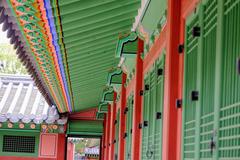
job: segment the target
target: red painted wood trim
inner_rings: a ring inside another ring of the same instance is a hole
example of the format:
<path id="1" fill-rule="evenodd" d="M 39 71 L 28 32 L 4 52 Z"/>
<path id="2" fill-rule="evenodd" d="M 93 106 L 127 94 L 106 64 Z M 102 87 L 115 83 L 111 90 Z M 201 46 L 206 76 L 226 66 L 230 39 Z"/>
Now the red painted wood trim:
<path id="1" fill-rule="evenodd" d="M 44 158 L 57 158 L 58 141 L 58 134 L 46 133 L 41 133 L 40 136 L 39 154 L 39 157 Z"/>
<path id="2" fill-rule="evenodd" d="M 104 114 L 104 123 L 103 121 L 104 125 L 104 131 L 103 138 L 104 136 L 103 143 L 103 149 L 102 152 L 103 150 L 102 156 L 102 160 L 105 160 L 106 154 L 107 139 L 107 114 Z"/>
<path id="3" fill-rule="evenodd" d="M 135 88 L 134 99 L 133 116 L 133 120 L 132 139 L 132 159 L 135 160 L 140 160 L 140 154 L 141 136 L 141 131 L 139 128 L 139 123 L 141 122 L 142 108 L 142 97 L 140 94 L 141 89 L 142 91 L 143 85 L 143 61 L 141 57 L 142 52 L 143 54 L 144 42 L 140 39 L 138 39 L 138 48 L 136 60 L 136 79 Z"/>
<path id="4" fill-rule="evenodd" d="M 82 111 L 69 114 L 69 119 L 72 120 L 96 120 L 96 116 L 98 109 L 99 108 L 96 107 L 88 109 Z"/>
<path id="5" fill-rule="evenodd" d="M 201 0 L 182 0 L 182 2 L 181 7 L 182 5 L 181 10 L 181 17 L 185 18 L 191 13 L 192 13 L 200 1 Z"/>
<path id="6" fill-rule="evenodd" d="M 102 147 L 101 152 L 101 160 L 104 160 L 105 155 L 106 151 L 105 147 L 104 147 L 106 144 L 106 129 L 107 123 L 106 118 L 106 114 L 104 114 L 104 118 L 103 125 L 104 126 L 103 131 L 102 140 L 101 138 L 102 142 L 102 146 L 100 147 Z"/>
<path id="7" fill-rule="evenodd" d="M 110 133 L 110 124 L 111 120 L 110 122 L 111 118 L 111 107 L 109 104 L 108 107 L 107 119 L 106 134 L 106 144 L 105 142 L 106 146 L 106 148 L 105 157 L 104 155 L 105 160 L 109 160 L 109 150 L 110 146 L 109 148 Z"/>
<path id="8" fill-rule="evenodd" d="M 114 154 L 115 144 L 113 143 L 115 139 L 115 125 L 114 123 L 116 119 L 116 110 L 117 112 L 116 107 L 116 102 L 117 94 L 118 93 L 114 92 L 114 96 L 112 108 L 111 121 L 111 127 L 110 125 L 111 131 L 110 146 L 110 150 L 109 155 L 110 153 L 109 160 L 114 160 Z"/>
<path id="9" fill-rule="evenodd" d="M 67 160 L 74 160 L 74 148 L 75 150 L 74 145 L 72 142 L 68 142 L 67 147 Z"/>
<path id="10" fill-rule="evenodd" d="M 175 105 L 176 100 L 178 97 L 179 79 L 178 75 L 179 57 L 178 49 L 179 41 L 180 23 L 181 5 L 181 0 L 168 0 L 168 10 L 167 25 L 168 29 L 166 38 L 167 46 L 165 74 L 164 98 L 163 123 L 163 143 L 162 158 L 165 160 L 177 160 L 177 155 L 176 151 L 177 147 L 177 126 L 178 114 L 178 110 Z"/>
<path id="11" fill-rule="evenodd" d="M 57 156 L 57 160 L 64 160 L 66 152 L 65 154 L 66 149 L 65 151 L 66 144 L 65 146 L 66 140 L 66 135 L 64 134 L 58 134 L 58 147 Z"/>
<path id="12" fill-rule="evenodd" d="M 126 106 L 126 89 L 124 85 L 126 82 L 126 78 L 127 76 L 124 72 L 122 75 L 122 82 L 121 91 L 122 89 L 121 95 L 121 99 L 120 116 L 120 125 L 119 130 L 120 128 L 119 137 L 119 160 L 124 160 L 125 143 L 124 134 L 126 130 L 126 117 L 124 113 L 124 110 Z"/>
<path id="13" fill-rule="evenodd" d="M 176 160 L 181 160 L 181 146 L 182 128 L 182 108 L 179 108 L 177 114 L 178 114 L 177 125 L 177 146 L 176 150 L 177 158 Z M 178 71 L 179 69 L 178 76 L 178 95 L 178 99 L 182 99 L 183 95 L 183 81 L 184 73 L 183 75 L 184 69 L 184 53 L 183 53 L 179 55 L 179 64 Z M 179 38 L 180 44 L 184 44 L 185 28 L 185 19 L 182 17 L 181 16 L 180 23 L 180 36 Z"/>

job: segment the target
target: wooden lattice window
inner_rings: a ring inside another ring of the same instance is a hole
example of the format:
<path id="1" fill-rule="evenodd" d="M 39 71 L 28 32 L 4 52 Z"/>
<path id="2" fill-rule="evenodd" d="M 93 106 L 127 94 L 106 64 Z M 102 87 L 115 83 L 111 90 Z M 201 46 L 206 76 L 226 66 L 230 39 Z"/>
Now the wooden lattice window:
<path id="1" fill-rule="evenodd" d="M 3 141 L 2 152 L 10 152 L 27 153 L 34 153 L 35 151 L 35 143 L 36 141 L 35 136 L 18 136 L 8 135 L 4 135 L 3 137 Z"/>

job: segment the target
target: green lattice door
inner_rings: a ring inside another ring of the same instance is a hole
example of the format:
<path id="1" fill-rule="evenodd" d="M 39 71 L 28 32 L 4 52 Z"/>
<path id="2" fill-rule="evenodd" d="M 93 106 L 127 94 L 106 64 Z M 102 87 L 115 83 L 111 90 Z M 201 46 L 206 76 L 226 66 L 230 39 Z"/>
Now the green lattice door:
<path id="1" fill-rule="evenodd" d="M 150 134 L 149 131 L 148 127 L 149 117 L 149 107 L 147 107 L 149 103 L 149 101 L 150 93 L 145 89 L 144 95 L 144 99 L 143 114 L 142 135 L 142 151 L 141 155 L 142 159 L 143 160 L 147 159 L 146 154 L 148 150 L 148 135 Z M 144 81 L 144 84 L 149 84 L 149 77 L 148 74 Z"/>
<path id="2" fill-rule="evenodd" d="M 166 54 L 162 53 L 163 55 L 160 60 L 157 61 L 156 68 L 157 77 L 156 78 L 157 82 L 156 87 L 156 101 L 155 118 L 154 122 L 155 120 L 154 139 L 154 160 L 161 160 L 162 158 L 162 117 L 163 109 L 164 91 L 164 73 L 165 59 L 165 55 Z"/>
<path id="3" fill-rule="evenodd" d="M 125 114 L 127 114 L 126 117 L 127 117 L 126 124 L 126 131 L 125 136 L 126 142 L 125 140 L 126 144 L 125 142 L 126 145 L 125 150 L 125 159 L 127 160 L 131 160 L 131 155 L 132 133 L 132 128 L 133 112 L 133 107 L 134 103 L 133 96 L 132 94 L 127 100 L 127 110 L 125 110 Z"/>
<path id="4" fill-rule="evenodd" d="M 214 148 L 210 146 L 210 145 L 214 138 L 214 90 L 215 77 L 216 33 L 217 13 L 217 9 L 216 0 L 212 0 L 207 3 L 203 5 L 199 5 L 196 13 L 188 18 L 187 22 L 186 31 L 186 39 L 185 62 L 185 75 L 183 115 L 183 159 L 212 159 L 212 152 Z"/>
<path id="5" fill-rule="evenodd" d="M 114 150 L 115 148 L 114 155 L 115 160 L 118 160 L 119 154 L 118 156 L 119 142 L 119 132 L 120 118 L 120 110 L 118 110 L 117 115 L 115 122 L 115 146 Z"/>
<path id="6" fill-rule="evenodd" d="M 240 65 L 239 59 L 240 55 L 239 39 L 240 35 L 240 1 L 222 0 L 224 1 L 212 0 L 204 0 L 199 6 L 196 12 L 187 19 L 186 30 L 186 36 L 185 65 L 184 70 L 185 74 L 183 114 L 183 159 L 200 159 L 209 160 L 214 159 L 231 160 L 240 158 L 240 131 L 239 127 L 240 121 L 239 97 L 240 81 L 239 71 Z"/>
<path id="7" fill-rule="evenodd" d="M 220 88 L 219 92 L 221 93 L 220 96 L 219 123 L 218 144 L 217 142 L 218 150 L 218 156 L 220 160 L 233 160 L 240 159 L 240 73 L 240 12 L 240 0 L 223 0 L 222 4 L 223 14 L 222 12 L 223 21 L 222 30 L 220 30 L 222 34 L 223 42 L 219 45 L 222 52 L 222 62 L 220 66 L 221 80 Z"/>
<path id="8" fill-rule="evenodd" d="M 184 102 L 183 107 L 183 143 L 183 155 L 183 159 L 194 159 L 195 143 L 195 139 L 196 133 L 195 135 L 196 117 L 196 101 L 191 100 L 191 94 L 193 94 L 195 90 L 196 92 L 197 90 L 197 64 L 198 60 L 197 56 L 198 50 L 198 38 L 194 38 L 192 35 L 192 31 L 194 27 L 195 26 L 199 26 L 199 17 L 198 15 L 194 15 L 189 21 L 186 28 L 186 41 L 185 58 L 185 62 L 184 71 L 185 75 L 184 96 L 185 96 L 183 102 Z"/>
<path id="9" fill-rule="evenodd" d="M 150 72 L 146 75 L 145 80 L 144 98 L 143 115 L 143 126 L 142 135 L 143 133 L 142 142 L 142 160 L 146 159 L 147 160 L 161 159 L 161 155 L 162 133 L 162 119 L 163 97 L 163 86 L 164 58 L 164 54 L 153 66 Z"/>

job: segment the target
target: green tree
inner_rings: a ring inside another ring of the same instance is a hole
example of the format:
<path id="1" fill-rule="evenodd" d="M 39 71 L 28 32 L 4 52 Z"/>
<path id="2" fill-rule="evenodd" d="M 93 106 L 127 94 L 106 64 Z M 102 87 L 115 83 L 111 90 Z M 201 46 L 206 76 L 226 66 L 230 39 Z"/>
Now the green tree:
<path id="1" fill-rule="evenodd" d="M 11 74 L 27 74 L 27 72 L 25 68 L 21 63 L 17 57 L 16 52 L 11 45 L 7 44 L 1 44 L 0 47 L 0 73 Z"/>

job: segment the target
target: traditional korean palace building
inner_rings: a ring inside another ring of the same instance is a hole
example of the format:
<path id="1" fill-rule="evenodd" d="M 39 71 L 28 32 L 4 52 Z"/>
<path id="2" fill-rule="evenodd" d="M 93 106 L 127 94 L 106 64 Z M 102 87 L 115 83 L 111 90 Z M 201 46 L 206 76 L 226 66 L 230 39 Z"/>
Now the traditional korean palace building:
<path id="1" fill-rule="evenodd" d="M 75 149 L 68 139 L 81 137 L 98 138 L 101 142 L 99 148 L 99 159 L 104 160 L 240 160 L 240 0 L 0 0 L 0 23 L 16 52 L 16 55 L 26 68 L 29 76 L 0 75 L 0 160 L 73 160 Z"/>
<path id="2" fill-rule="evenodd" d="M 67 117 L 60 117 L 57 108 L 48 104 L 32 80 L 30 76 L 1 75 L 0 76 L 0 156 L 9 156 L 9 155 L 16 156 L 26 155 L 27 156 L 38 156 L 38 152 L 44 152 L 42 148 L 47 141 L 49 133 L 53 133 L 55 139 L 60 134 L 65 133 L 65 128 L 64 126 L 67 122 Z M 4 159 L 6 157 L 2 158 L 0 157 L 0 159 Z M 57 141 L 55 142 L 57 146 Z"/>

